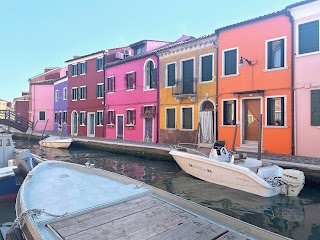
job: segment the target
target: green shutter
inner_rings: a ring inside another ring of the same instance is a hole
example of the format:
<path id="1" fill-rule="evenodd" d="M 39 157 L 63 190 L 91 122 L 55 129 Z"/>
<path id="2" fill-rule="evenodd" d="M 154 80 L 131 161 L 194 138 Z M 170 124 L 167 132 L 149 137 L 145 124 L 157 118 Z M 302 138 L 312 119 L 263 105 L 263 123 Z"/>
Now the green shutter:
<path id="1" fill-rule="evenodd" d="M 319 51 L 319 20 L 318 20 L 310 22 L 299 25 L 299 54 L 303 54 L 312 52 Z"/>
<path id="2" fill-rule="evenodd" d="M 311 90 L 311 125 L 314 126 L 320 126 L 320 90 Z"/>

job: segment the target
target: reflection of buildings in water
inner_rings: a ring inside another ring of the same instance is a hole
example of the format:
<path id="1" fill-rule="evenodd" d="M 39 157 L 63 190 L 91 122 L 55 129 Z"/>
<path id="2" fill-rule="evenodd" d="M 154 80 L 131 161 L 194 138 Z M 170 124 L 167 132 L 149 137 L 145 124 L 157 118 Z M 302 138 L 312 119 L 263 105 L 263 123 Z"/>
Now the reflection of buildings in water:
<path id="1" fill-rule="evenodd" d="M 298 197 L 290 197 L 282 195 L 274 196 L 276 197 L 265 198 L 248 193 L 209 183 L 190 176 L 184 172 L 182 170 L 179 175 L 172 179 L 172 183 L 173 193 L 201 204 L 213 209 L 234 217 L 254 224 L 261 227 L 267 228 L 273 232 L 277 232 L 283 235 L 290 236 L 290 232 L 297 228 L 301 227 L 305 221 L 305 216 L 304 207 Z"/>
<path id="2" fill-rule="evenodd" d="M 48 148 L 41 148 L 44 153 L 48 156 L 51 156 L 56 159 L 57 157 L 60 158 L 69 158 L 71 157 L 70 153 L 68 149 L 64 149 Z"/>

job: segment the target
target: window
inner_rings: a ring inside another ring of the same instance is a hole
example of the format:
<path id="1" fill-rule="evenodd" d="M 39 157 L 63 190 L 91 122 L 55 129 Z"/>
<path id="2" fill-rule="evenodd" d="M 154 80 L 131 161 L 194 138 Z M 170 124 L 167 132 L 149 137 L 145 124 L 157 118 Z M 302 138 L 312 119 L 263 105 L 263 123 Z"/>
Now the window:
<path id="1" fill-rule="evenodd" d="M 81 62 L 80 65 L 80 73 L 81 75 L 86 74 L 86 62 Z"/>
<path id="2" fill-rule="evenodd" d="M 267 125 L 270 126 L 284 126 L 284 97 L 276 97 L 272 98 L 267 98 Z"/>
<path id="3" fill-rule="evenodd" d="M 78 65 L 77 64 L 73 64 L 72 67 L 72 76 L 77 76 L 78 74 Z"/>
<path id="4" fill-rule="evenodd" d="M 276 39 L 278 40 L 268 41 L 267 44 L 267 69 L 271 69 L 285 67 L 285 40 L 283 39 Z"/>
<path id="5" fill-rule="evenodd" d="M 129 125 L 135 125 L 135 116 L 136 118 L 135 110 L 127 110 L 127 119 L 126 124 Z"/>
<path id="6" fill-rule="evenodd" d="M 104 60 L 103 62 L 103 57 L 99 58 L 97 58 L 96 61 L 96 71 L 100 71 L 103 70 Z"/>
<path id="7" fill-rule="evenodd" d="M 173 130 L 176 126 L 175 125 L 175 109 L 173 108 L 168 108 L 170 109 L 166 109 L 166 128 L 171 129 L 169 128 L 173 128 Z"/>
<path id="8" fill-rule="evenodd" d="M 107 120 L 107 124 L 110 125 L 114 125 L 115 123 L 115 112 L 110 110 L 109 112 L 108 110 Z"/>
<path id="9" fill-rule="evenodd" d="M 115 78 L 113 75 L 112 77 L 108 77 L 107 80 L 107 91 L 108 93 L 113 92 L 115 92 Z"/>
<path id="10" fill-rule="evenodd" d="M 87 87 L 85 86 L 81 86 L 80 89 L 80 98 L 81 100 L 86 99 L 87 91 Z"/>
<path id="11" fill-rule="evenodd" d="M 236 123 L 236 100 L 231 100 L 227 101 L 223 101 L 223 125 L 235 125 Z"/>
<path id="12" fill-rule="evenodd" d="M 72 92 L 72 100 L 75 101 L 78 99 L 78 88 L 72 88 L 71 92 L 72 90 L 71 94 Z"/>
<path id="13" fill-rule="evenodd" d="M 58 113 L 56 111 L 54 114 L 54 122 L 57 123 L 58 123 Z"/>
<path id="14" fill-rule="evenodd" d="M 46 112 L 44 111 L 39 111 L 39 120 L 42 121 L 46 120 Z"/>
<path id="15" fill-rule="evenodd" d="M 315 20 L 317 21 L 314 21 L 302 24 L 299 25 L 298 33 L 299 43 L 298 41 L 299 54 L 303 54 L 308 53 L 315 52 L 319 51 L 319 20 Z"/>
<path id="16" fill-rule="evenodd" d="M 81 126 L 85 126 L 86 124 L 86 112 L 85 111 L 81 111 L 79 117 L 79 123 Z"/>
<path id="17" fill-rule="evenodd" d="M 11 146 L 11 142 L 10 139 L 5 139 L 5 146 Z"/>
<path id="18" fill-rule="evenodd" d="M 320 126 L 320 90 L 311 90 L 311 125 L 314 126 Z"/>
<path id="19" fill-rule="evenodd" d="M 145 75 L 144 86 L 145 89 L 152 89 L 156 88 L 157 82 L 157 70 L 158 69 L 154 68 L 154 62 L 152 60 L 148 60 L 146 63 L 145 68 L 145 72 L 144 70 Z"/>
<path id="20" fill-rule="evenodd" d="M 224 51 L 224 64 L 223 62 L 224 70 L 223 75 L 226 75 L 224 76 L 230 75 L 237 74 L 238 68 L 237 69 L 238 64 L 237 59 L 238 50 L 237 49 L 234 49 L 230 50 Z"/>
<path id="21" fill-rule="evenodd" d="M 182 129 L 193 129 L 193 109 L 190 107 L 184 107 L 186 108 L 182 108 Z"/>
<path id="22" fill-rule="evenodd" d="M 103 126 L 103 111 L 97 111 L 96 116 L 96 126 Z"/>
<path id="23" fill-rule="evenodd" d="M 209 81 L 213 80 L 213 55 L 209 55 L 201 57 L 201 72 L 200 81 L 203 82 Z"/>
<path id="24" fill-rule="evenodd" d="M 170 64 L 168 64 L 167 67 L 167 86 L 173 86 L 175 85 L 176 77 L 176 64 L 174 63 Z"/>
<path id="25" fill-rule="evenodd" d="M 154 118 L 156 115 L 156 106 L 145 106 L 141 107 L 141 115 L 139 115 L 143 118 Z"/>
<path id="26" fill-rule="evenodd" d="M 67 100 L 67 87 L 66 87 L 64 88 L 63 89 L 63 100 Z"/>
<path id="27" fill-rule="evenodd" d="M 140 45 L 134 48 L 134 55 L 136 55 L 143 54 L 145 51 L 145 45 Z"/>
<path id="28" fill-rule="evenodd" d="M 104 96 L 104 84 L 97 84 L 96 87 L 96 98 L 103 98 Z"/>
<path id="29" fill-rule="evenodd" d="M 63 123 L 67 123 L 67 111 L 64 111 L 63 114 Z"/>
<path id="30" fill-rule="evenodd" d="M 134 72 L 130 72 L 132 73 L 127 73 L 125 76 L 125 80 L 126 88 L 127 90 L 134 89 L 135 89 L 136 83 L 136 73 Z"/>
<path id="31" fill-rule="evenodd" d="M 55 101 L 57 102 L 59 98 L 59 91 L 57 90 L 55 90 Z"/>

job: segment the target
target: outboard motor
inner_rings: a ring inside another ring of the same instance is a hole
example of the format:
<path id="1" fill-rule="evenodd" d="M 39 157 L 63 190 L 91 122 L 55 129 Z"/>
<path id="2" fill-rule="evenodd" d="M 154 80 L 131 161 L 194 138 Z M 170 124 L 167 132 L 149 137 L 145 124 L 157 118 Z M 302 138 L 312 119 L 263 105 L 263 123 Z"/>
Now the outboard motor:
<path id="1" fill-rule="evenodd" d="M 24 177 L 39 163 L 37 162 L 29 151 L 23 151 L 21 150 L 17 152 L 17 154 L 16 158 L 18 162 L 17 163 L 18 170 L 20 174 Z"/>
<path id="2" fill-rule="evenodd" d="M 290 196 L 298 196 L 298 195 L 303 188 L 305 183 L 305 177 L 303 172 L 298 170 L 288 169 L 284 169 L 283 172 L 281 179 L 282 180 L 284 184 L 281 187 L 281 193 Z"/>

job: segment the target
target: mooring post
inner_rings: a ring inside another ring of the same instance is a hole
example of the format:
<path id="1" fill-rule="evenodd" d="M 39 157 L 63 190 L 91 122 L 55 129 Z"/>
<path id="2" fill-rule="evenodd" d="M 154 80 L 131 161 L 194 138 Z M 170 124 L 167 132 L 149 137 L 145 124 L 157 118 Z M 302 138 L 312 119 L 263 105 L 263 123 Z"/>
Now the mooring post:
<path id="1" fill-rule="evenodd" d="M 261 149 L 262 133 L 262 114 L 260 114 L 259 123 L 259 128 L 258 143 L 258 160 L 261 160 Z"/>

